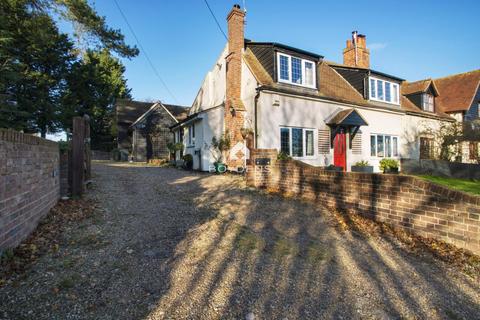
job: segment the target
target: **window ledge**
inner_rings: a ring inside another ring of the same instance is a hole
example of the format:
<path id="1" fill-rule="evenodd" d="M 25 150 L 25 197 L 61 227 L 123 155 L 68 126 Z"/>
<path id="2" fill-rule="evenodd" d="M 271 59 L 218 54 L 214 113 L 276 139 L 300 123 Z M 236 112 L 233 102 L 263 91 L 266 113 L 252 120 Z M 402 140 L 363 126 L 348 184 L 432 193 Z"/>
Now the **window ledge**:
<path id="1" fill-rule="evenodd" d="M 291 82 L 287 80 L 278 79 L 278 81 L 277 82 L 281 84 L 292 85 L 297 87 L 304 88 L 308 89 L 317 90 L 317 88 L 314 84 L 314 86 L 310 86 L 301 84 L 296 84 L 298 83 Z"/>

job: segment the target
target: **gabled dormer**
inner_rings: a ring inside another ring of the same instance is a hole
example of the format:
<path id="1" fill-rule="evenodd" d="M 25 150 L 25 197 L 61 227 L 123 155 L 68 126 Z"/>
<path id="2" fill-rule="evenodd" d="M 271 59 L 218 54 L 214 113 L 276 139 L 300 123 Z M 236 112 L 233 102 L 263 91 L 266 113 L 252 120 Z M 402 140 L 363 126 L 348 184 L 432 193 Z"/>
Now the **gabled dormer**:
<path id="1" fill-rule="evenodd" d="M 402 93 L 414 104 L 423 111 L 435 113 L 437 111 L 435 107 L 435 98 L 440 94 L 436 86 L 434 81 L 430 79 L 427 79 L 409 83 L 408 82 L 404 83 Z"/>

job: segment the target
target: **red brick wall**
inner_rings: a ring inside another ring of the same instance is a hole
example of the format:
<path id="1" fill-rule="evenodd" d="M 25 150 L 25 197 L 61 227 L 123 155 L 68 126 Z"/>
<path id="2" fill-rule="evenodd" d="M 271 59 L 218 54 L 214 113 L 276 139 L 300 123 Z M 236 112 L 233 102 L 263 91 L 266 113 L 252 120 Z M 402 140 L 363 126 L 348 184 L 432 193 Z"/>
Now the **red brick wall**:
<path id="1" fill-rule="evenodd" d="M 60 193 L 59 148 L 57 143 L 36 137 L 9 130 L 0 130 L 0 251 L 17 245 L 33 231 L 42 217 L 56 204 Z"/>
<path id="2" fill-rule="evenodd" d="M 479 254 L 480 250 L 480 197 L 459 192 L 422 180 L 412 176 L 356 173 L 346 173 L 329 171 L 307 165 L 297 161 L 276 161 L 276 150 L 252 150 L 247 172 L 247 183 L 251 186 L 273 190 L 283 193 L 297 194 L 302 197 L 323 203 L 329 206 L 341 209 L 354 209 L 358 212 L 373 219 L 385 222 L 422 236 L 440 239 Z M 255 164 L 255 160 L 259 158 L 273 158 L 272 165 L 263 167 Z"/>
<path id="3" fill-rule="evenodd" d="M 235 5 L 227 17 L 228 27 L 228 47 L 229 53 L 227 57 L 226 86 L 226 97 L 224 119 L 225 130 L 229 132 L 231 143 L 231 147 L 234 147 L 238 142 L 245 143 L 240 130 L 244 127 L 244 118 L 245 108 L 241 99 L 242 65 L 242 58 L 244 46 L 244 22 L 245 12 Z M 230 155 L 227 159 L 227 165 L 231 167 L 236 167 L 243 166 L 245 154 L 235 154 L 235 160 Z"/>

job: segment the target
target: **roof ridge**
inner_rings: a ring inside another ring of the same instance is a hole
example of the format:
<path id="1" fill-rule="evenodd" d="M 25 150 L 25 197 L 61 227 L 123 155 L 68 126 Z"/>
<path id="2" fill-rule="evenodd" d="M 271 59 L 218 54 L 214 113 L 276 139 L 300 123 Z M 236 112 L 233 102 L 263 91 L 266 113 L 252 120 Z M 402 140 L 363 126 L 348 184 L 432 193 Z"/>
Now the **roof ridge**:
<path id="1" fill-rule="evenodd" d="M 480 69 L 475 69 L 477 70 L 466 71 L 468 72 L 463 72 L 446 76 L 437 78 L 432 79 L 434 80 L 440 80 L 449 78 L 458 76 L 470 74 L 478 72 L 480 72 Z"/>
<path id="2" fill-rule="evenodd" d="M 434 81 L 434 79 L 430 78 L 427 78 L 419 80 L 411 81 L 406 80 L 405 83 L 408 84 L 413 84 L 421 82 L 430 81 Z"/>

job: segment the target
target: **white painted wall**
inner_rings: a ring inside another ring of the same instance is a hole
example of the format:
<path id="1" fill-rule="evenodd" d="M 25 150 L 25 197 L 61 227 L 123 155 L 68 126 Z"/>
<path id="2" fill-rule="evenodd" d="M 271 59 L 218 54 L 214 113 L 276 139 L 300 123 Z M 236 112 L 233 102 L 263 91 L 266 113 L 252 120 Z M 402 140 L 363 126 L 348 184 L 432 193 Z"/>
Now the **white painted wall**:
<path id="1" fill-rule="evenodd" d="M 211 141 L 214 136 L 218 138 L 222 135 L 224 127 L 224 107 L 217 107 L 215 108 L 211 108 L 199 114 L 195 121 L 190 122 L 183 127 L 177 130 L 184 130 L 184 154 L 191 154 L 193 158 L 193 169 L 197 170 L 208 171 L 215 161 L 215 158 L 210 149 Z M 189 145 L 189 131 L 191 130 L 191 126 L 195 126 L 195 139 L 193 143 Z"/>
<path id="2" fill-rule="evenodd" d="M 214 107 L 221 105 L 225 101 L 226 87 L 226 61 L 225 59 L 228 52 L 228 46 L 226 46 L 212 68 L 207 74 L 194 101 L 190 110 L 189 109 L 189 114 L 193 114 Z"/>
<path id="3" fill-rule="evenodd" d="M 258 83 L 255 78 L 251 71 L 243 59 L 242 62 L 242 79 L 241 98 L 243 102 L 246 109 L 245 120 L 245 127 L 254 130 L 254 111 L 255 97 L 257 93 L 256 88 L 258 87 Z"/>
<path id="4" fill-rule="evenodd" d="M 224 109 L 223 105 L 225 100 L 226 83 L 226 64 L 225 60 L 228 50 L 227 46 L 223 51 L 213 68 L 206 76 L 189 113 L 192 114 L 198 113 L 198 118 L 195 122 L 195 130 L 196 136 L 194 145 L 185 146 L 184 154 L 192 154 L 194 161 L 194 169 L 204 171 L 208 171 L 216 160 L 210 149 L 212 137 L 220 138 L 224 131 Z M 246 117 L 245 126 L 253 129 L 254 103 L 256 92 L 257 82 L 253 75 L 244 62 L 242 64 L 242 85 L 241 96 L 246 108 Z M 188 124 L 183 128 L 184 132 L 185 141 L 188 141 Z"/>
<path id="5" fill-rule="evenodd" d="M 297 159 L 315 166 L 325 166 L 333 163 L 333 148 L 329 154 L 318 154 L 318 129 L 327 128 L 326 122 L 339 111 L 355 107 L 369 125 L 360 128 L 362 137 L 362 155 L 354 155 L 351 150 L 347 148 L 347 170 L 350 170 L 352 164 L 361 160 L 366 160 L 374 167 L 375 171 L 379 171 L 379 162 L 382 158 L 370 156 L 370 134 L 385 134 L 399 137 L 399 156 L 394 158 L 419 158 L 418 136 L 426 125 L 432 127 L 438 126 L 438 121 L 404 114 L 402 111 L 374 110 L 370 108 L 348 105 L 316 99 L 309 99 L 301 97 L 262 91 L 258 104 L 258 135 L 257 148 L 274 148 L 280 150 L 280 126 L 310 128 L 315 129 L 314 146 L 316 155 L 312 158 Z M 347 147 L 349 143 L 347 134 Z"/>

